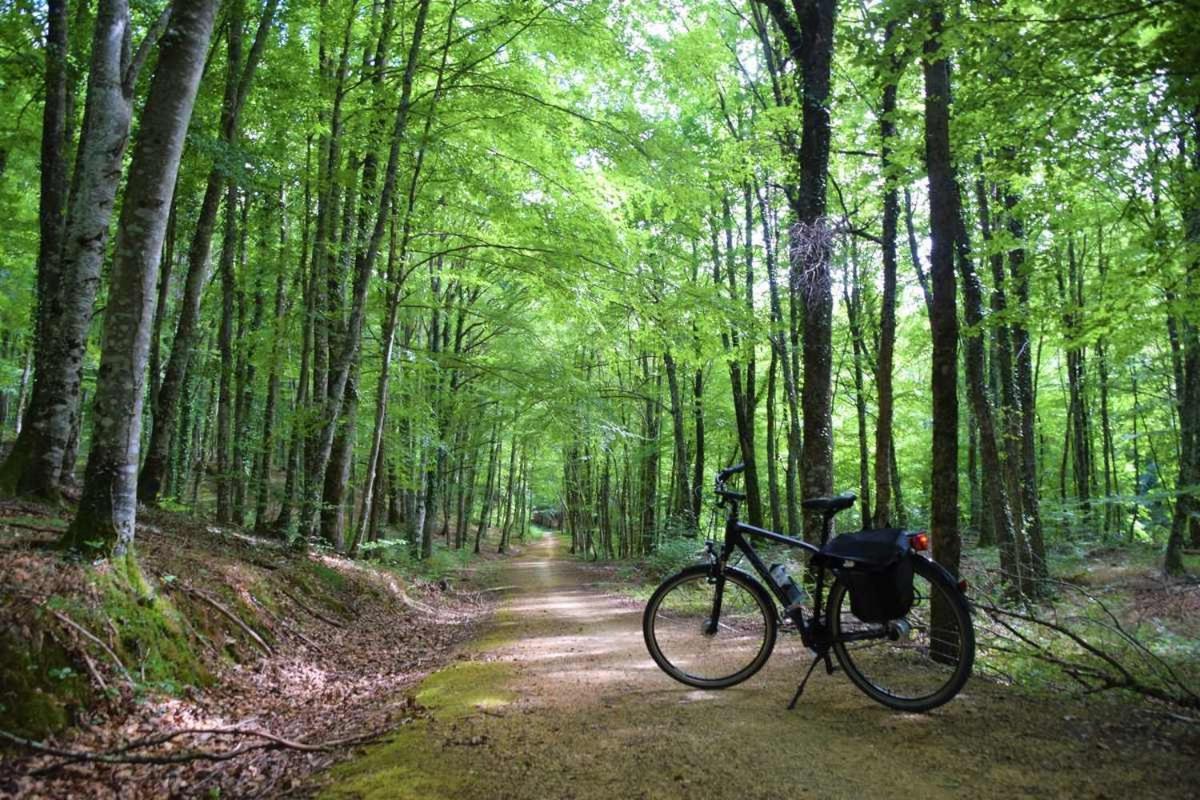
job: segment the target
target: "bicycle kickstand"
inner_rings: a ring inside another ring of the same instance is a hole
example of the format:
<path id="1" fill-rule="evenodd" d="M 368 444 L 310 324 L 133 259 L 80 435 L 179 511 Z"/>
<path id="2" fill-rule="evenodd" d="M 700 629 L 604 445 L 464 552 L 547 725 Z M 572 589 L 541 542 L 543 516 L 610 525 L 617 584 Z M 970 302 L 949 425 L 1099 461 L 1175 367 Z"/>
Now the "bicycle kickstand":
<path id="1" fill-rule="evenodd" d="M 794 710 L 795 707 L 803 692 L 808 681 L 816 667 L 822 660 L 826 661 L 827 669 L 829 666 L 827 653 L 818 653 L 814 658 L 804 677 L 800 683 L 795 693 L 787 707 L 788 710 Z"/>

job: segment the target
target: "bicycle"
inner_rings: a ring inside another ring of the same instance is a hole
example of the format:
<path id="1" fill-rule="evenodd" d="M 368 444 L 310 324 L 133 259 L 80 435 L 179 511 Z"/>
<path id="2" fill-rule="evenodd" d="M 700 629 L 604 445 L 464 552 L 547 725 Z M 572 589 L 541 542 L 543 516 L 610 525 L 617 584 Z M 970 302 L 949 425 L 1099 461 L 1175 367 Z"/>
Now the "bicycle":
<path id="1" fill-rule="evenodd" d="M 830 540 L 835 515 L 856 502 L 853 493 L 802 501 L 803 508 L 823 515 L 821 546 L 739 521 L 738 504 L 746 495 L 727 489 L 725 481 L 745 468 L 740 464 L 719 472 L 715 484 L 719 507 L 729 507 L 722 545 L 710 540 L 705 545 L 706 562 L 689 567 L 664 580 L 649 599 L 643 617 L 643 635 L 651 656 L 660 668 L 680 683 L 702 689 L 723 689 L 745 681 L 761 669 L 772 653 L 781 621 L 792 622 L 814 657 L 787 708 L 794 708 L 817 665 L 823 662 L 828 674 L 835 673 L 830 651 L 853 684 L 874 700 L 897 711 L 926 712 L 949 701 L 962 689 L 972 670 L 975 654 L 973 629 L 965 581 L 956 581 L 947 570 L 921 553 L 929 549 L 929 534 L 891 529 L 844 534 Z M 811 612 L 805 615 L 805 591 L 778 565 L 766 566 L 748 536 L 804 550 L 815 579 Z M 743 555 L 759 578 L 729 563 L 736 551 Z M 826 603 L 824 593 L 827 573 L 834 577 Z"/>

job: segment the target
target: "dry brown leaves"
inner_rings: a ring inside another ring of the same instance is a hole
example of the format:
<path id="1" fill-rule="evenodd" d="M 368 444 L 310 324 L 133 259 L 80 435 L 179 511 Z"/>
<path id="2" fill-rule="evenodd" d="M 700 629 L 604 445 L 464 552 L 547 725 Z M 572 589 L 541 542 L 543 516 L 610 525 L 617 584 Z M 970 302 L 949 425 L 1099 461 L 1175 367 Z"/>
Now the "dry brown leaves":
<path id="1" fill-rule="evenodd" d="M 244 620 L 271 634 L 274 656 L 266 657 L 240 639 L 236 625 L 229 623 L 225 641 L 197 648 L 216 678 L 212 686 L 174 696 L 122 689 L 120 696 L 87 711 L 76 728 L 49 742 L 64 750 L 108 751 L 127 746 L 132 741 L 185 728 L 255 728 L 296 742 L 318 743 L 395 729 L 423 713 L 404 691 L 426 673 L 450 659 L 453 645 L 465 639 L 490 610 L 487 595 L 464 589 L 447 592 L 424 582 L 404 582 L 394 575 L 336 557 L 295 555 L 273 542 L 161 512 L 147 512 L 137 538 L 142 569 L 161 580 L 167 574 L 214 595 L 237 598 L 240 615 L 253 608 L 258 618 Z M 262 747 L 227 761 L 194 760 L 175 765 L 65 763 L 63 758 L 9 751 L 0 756 L 0 795 L 33 798 L 151 798 L 207 795 L 230 797 L 293 796 L 312 792 L 311 775 L 354 751 L 346 748 L 317 752 Z M 46 533 L 4 526 L 4 517 L 40 511 L 0 505 L 0 623 L 29 636 L 30 606 L 54 594 L 96 606 L 97 599 L 84 591 L 83 568 L 63 562 L 57 553 L 39 546 Z M 188 753 L 222 753 L 263 740 L 196 733 L 136 752 L 167 757 Z M 288 582 L 300 559 L 313 558 L 344 576 L 344 587 L 321 598 L 306 594 L 303 584 Z M 93 659 L 110 686 L 121 686 L 115 667 Z M 274 586 L 274 604 L 257 596 Z M 169 592 L 186 614 L 196 609 Z"/>

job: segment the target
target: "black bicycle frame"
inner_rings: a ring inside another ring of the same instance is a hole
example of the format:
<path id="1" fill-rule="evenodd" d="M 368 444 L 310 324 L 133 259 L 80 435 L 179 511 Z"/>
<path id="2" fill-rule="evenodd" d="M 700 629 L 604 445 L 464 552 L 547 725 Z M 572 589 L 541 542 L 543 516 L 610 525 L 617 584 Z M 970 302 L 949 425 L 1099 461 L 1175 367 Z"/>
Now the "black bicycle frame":
<path id="1" fill-rule="evenodd" d="M 712 614 L 707 627 L 709 633 L 715 633 L 721 612 L 724 583 L 724 568 L 736 549 L 742 553 L 782 606 L 788 608 L 788 598 L 770 577 L 769 570 L 747 537 L 759 538 L 807 551 L 811 556 L 820 555 L 821 548 L 806 541 L 738 521 L 737 500 L 726 497 L 725 501 L 732 504 L 725 526 L 725 536 L 720 555 L 715 566 L 717 586 L 714 596 Z M 831 643 L 828 636 L 828 626 L 822 620 L 822 610 L 826 565 L 817 563 L 811 618 L 805 619 L 799 610 L 794 618 L 805 645 L 824 653 Z M 865 631 L 842 635 L 838 640 L 844 642 L 880 638 L 886 635 L 883 631 Z M 825 512 L 823 516 L 822 547 L 832 533 L 833 513 Z"/>

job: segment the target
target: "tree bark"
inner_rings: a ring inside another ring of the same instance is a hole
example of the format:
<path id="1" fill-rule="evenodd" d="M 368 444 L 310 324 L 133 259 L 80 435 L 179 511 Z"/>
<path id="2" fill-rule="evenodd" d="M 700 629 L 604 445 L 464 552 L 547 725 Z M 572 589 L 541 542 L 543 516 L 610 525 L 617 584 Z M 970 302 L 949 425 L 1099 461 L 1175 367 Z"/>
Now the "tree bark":
<path id="1" fill-rule="evenodd" d="M 0 489 L 57 500 L 64 459 L 81 390 L 82 367 L 94 300 L 98 291 L 112 213 L 131 124 L 133 89 L 145 54 L 130 57 L 130 18 L 127 0 L 103 0 L 95 20 L 84 122 L 67 218 L 62 222 L 63 205 L 67 202 L 65 137 L 66 69 L 65 62 L 66 8 L 50 5 L 47 59 L 47 98 L 44 119 L 42 191 L 40 217 L 37 338 L 34 351 L 34 381 L 27 419 L 11 452 L 0 471 Z M 148 42 L 156 35 L 165 18 L 147 34 Z"/>
<path id="2" fill-rule="evenodd" d="M 221 166 L 214 163 L 210 169 L 187 256 L 188 268 L 171 350 L 159 390 L 152 399 L 153 419 L 145 460 L 138 479 L 138 496 L 140 501 L 151 504 L 157 501 L 168 467 L 170 450 L 178 416 L 176 411 L 188 364 L 197 336 L 202 295 L 208 280 L 208 263 L 222 192 L 229 180 Z M 261 57 L 279 0 L 267 0 L 245 63 L 241 65 L 241 0 L 230 24 L 229 60 L 218 132 L 219 143 L 228 146 L 237 141 L 240 128 L 240 116 Z"/>
<path id="3" fill-rule="evenodd" d="M 802 408 L 803 420 L 802 474 L 805 495 L 812 498 L 832 492 L 833 470 L 832 413 L 832 283 L 830 271 L 832 237 L 826 217 L 826 194 L 831 130 L 829 104 L 831 66 L 834 47 L 834 25 L 837 7 L 836 0 L 793 0 L 794 16 L 780 0 L 761 0 L 786 39 L 792 58 L 799 67 L 802 104 L 802 126 L 799 150 L 795 156 L 798 185 L 787 190 L 796 219 L 791 231 L 791 283 L 802 299 L 804 311 Z M 823 526 L 820 513 L 805 513 L 805 539 L 816 542 Z"/>
<path id="4" fill-rule="evenodd" d="M 934 559 L 954 575 L 958 574 L 961 556 L 961 540 L 958 528 L 958 437 L 957 350 L 958 334 L 954 253 L 957 213 L 957 187 L 951 159 L 949 131 L 949 76 L 948 63 L 940 42 L 943 14 L 941 4 L 934 4 L 929 11 L 930 34 L 924 45 L 923 67 L 925 87 L 925 151 L 928 170 L 931 220 L 930 311 L 933 346 L 931 380 L 932 409 L 931 530 Z M 934 626 L 948 627 L 950 609 L 934 605 Z"/>
<path id="5" fill-rule="evenodd" d="M 93 554 L 122 556 L 133 543 L 137 508 L 136 483 L 144 382 L 156 300 L 156 282 L 166 224 L 186 135 L 213 27 L 217 0 L 175 0 L 147 99 L 125 191 L 111 278 L 112 289 L 105 317 L 102 353 L 95 400 L 92 441 L 78 513 L 64 536 L 64 546 Z"/>
<path id="6" fill-rule="evenodd" d="M 896 331 L 897 257 L 896 243 L 899 211 L 896 169 L 892 163 L 893 143 L 896 138 L 895 116 L 897 104 L 898 59 L 893 57 L 889 59 L 889 70 L 882 96 L 880 124 L 881 144 L 881 171 L 884 182 L 882 241 L 883 284 L 880 314 L 879 349 L 875 373 L 877 412 L 875 435 L 875 508 L 870 524 L 876 528 L 885 528 L 891 525 L 891 445 L 894 414 L 893 395 L 893 365 Z M 885 29 L 884 46 L 885 52 L 893 40 L 898 22 L 888 21 Z"/>

